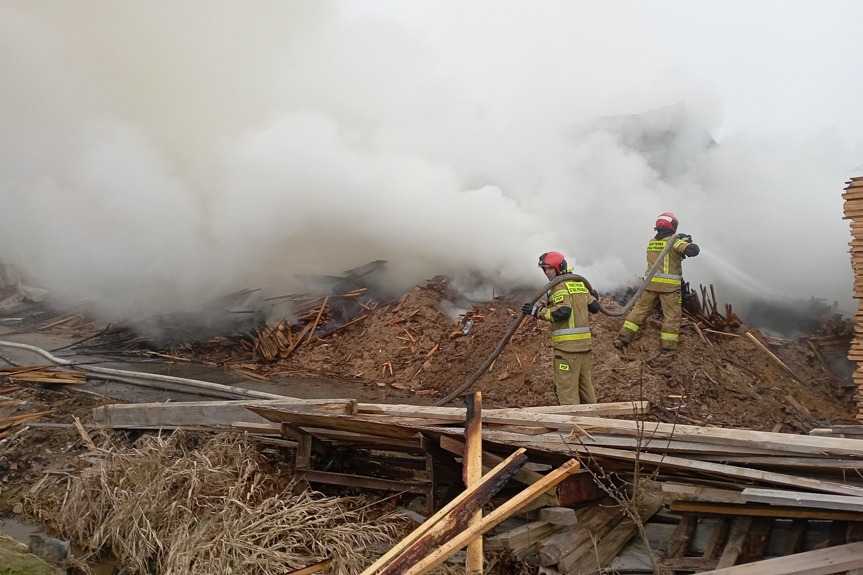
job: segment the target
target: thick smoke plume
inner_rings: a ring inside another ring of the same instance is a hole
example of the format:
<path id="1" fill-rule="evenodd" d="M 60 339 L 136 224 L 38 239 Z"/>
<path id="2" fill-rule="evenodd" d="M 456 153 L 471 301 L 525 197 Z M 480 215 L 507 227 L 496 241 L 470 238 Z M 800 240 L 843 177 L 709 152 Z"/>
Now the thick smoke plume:
<path id="1" fill-rule="evenodd" d="M 180 311 L 241 288 L 303 291 L 307 276 L 332 275 L 378 258 L 389 261 L 384 282 L 394 293 L 443 273 L 482 295 L 543 284 L 536 263 L 539 253 L 557 249 L 603 292 L 633 283 L 644 270 L 644 248 L 658 213 L 673 210 L 704 253 L 684 265 L 689 282 L 715 284 L 721 298 L 744 303 L 756 297 L 825 298 L 851 310 L 852 280 L 840 194 L 852 164 L 849 144 L 835 130 L 788 133 L 726 128 L 721 97 L 693 71 L 648 66 L 662 51 L 638 45 L 623 53 L 591 27 L 616 26 L 611 20 L 573 24 L 584 33 L 574 45 L 541 22 L 509 19 L 461 60 L 461 67 L 446 65 L 467 34 L 444 44 L 403 22 L 330 2 L 45 2 L 21 0 L 0 6 L 0 200 L 0 258 L 23 270 L 34 284 L 59 292 L 69 301 L 88 300 L 109 318 Z M 544 38 L 537 53 L 526 50 L 531 38 Z M 536 13 L 553 21 L 554 10 L 544 4 Z"/>

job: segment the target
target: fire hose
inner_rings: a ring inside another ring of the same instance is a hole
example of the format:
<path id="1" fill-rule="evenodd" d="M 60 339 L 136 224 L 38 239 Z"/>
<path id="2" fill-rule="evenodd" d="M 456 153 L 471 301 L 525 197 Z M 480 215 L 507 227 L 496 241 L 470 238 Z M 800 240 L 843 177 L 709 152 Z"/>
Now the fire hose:
<path id="1" fill-rule="evenodd" d="M 522 314 L 517 316 L 496 348 L 482 366 L 458 388 L 434 404 L 436 407 L 445 405 L 467 390 L 485 373 L 500 354 L 527 314 Z M 625 315 L 639 298 L 657 272 L 669 250 L 680 236 L 676 234 L 668 239 L 664 248 L 654 264 L 644 277 L 644 281 L 629 301 L 623 306 L 616 309 L 607 309 L 600 304 L 599 311 L 607 316 L 618 317 Z M 566 273 L 556 277 L 547 284 L 531 299 L 530 304 L 534 303 L 555 286 L 566 281 L 573 281 L 582 282 L 590 293 L 595 293 L 587 278 L 577 274 Z"/>
<path id="2" fill-rule="evenodd" d="M 74 366 L 79 369 L 120 381 L 146 386 L 146 382 L 154 382 L 149 386 L 160 387 L 167 385 L 174 385 L 187 388 L 194 388 L 206 390 L 221 397 L 245 397 L 261 399 L 293 399 L 286 396 L 220 384 L 171 376 L 92 366 L 87 366 L 54 356 L 45 350 L 35 346 L 14 342 L 0 341 L 0 347 L 4 347 L 25 350 L 41 355 L 50 361 L 61 366 Z"/>

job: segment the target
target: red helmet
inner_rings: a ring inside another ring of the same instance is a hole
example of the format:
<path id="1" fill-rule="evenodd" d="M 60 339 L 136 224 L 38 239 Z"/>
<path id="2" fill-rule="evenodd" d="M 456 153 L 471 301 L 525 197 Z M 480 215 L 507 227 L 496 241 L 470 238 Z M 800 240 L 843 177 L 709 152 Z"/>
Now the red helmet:
<path id="1" fill-rule="evenodd" d="M 656 221 L 655 225 L 655 229 L 657 232 L 661 228 L 665 228 L 669 229 L 673 232 L 676 232 L 679 222 L 672 212 L 665 212 L 660 215 Z"/>
<path id="2" fill-rule="evenodd" d="M 538 267 L 550 267 L 554 269 L 558 275 L 566 272 L 567 268 L 567 263 L 562 253 L 553 251 L 542 254 L 539 258 Z"/>

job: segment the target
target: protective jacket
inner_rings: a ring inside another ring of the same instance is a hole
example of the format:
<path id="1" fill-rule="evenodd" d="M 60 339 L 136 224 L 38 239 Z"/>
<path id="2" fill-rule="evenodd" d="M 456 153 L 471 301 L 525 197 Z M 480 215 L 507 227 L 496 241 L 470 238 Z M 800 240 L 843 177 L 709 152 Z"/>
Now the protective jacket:
<path id="1" fill-rule="evenodd" d="M 565 281 L 556 285 L 549 294 L 548 304 L 537 311 L 537 318 L 551 323 L 552 348 L 558 350 L 575 353 L 590 351 L 591 347 L 591 334 L 589 326 L 589 305 L 594 312 L 598 310 L 598 303 L 594 296 L 590 294 L 583 282 L 577 281 Z"/>
<path id="2" fill-rule="evenodd" d="M 656 273 L 645 290 L 664 293 L 680 290 L 682 285 L 682 259 L 688 246 L 694 246 L 689 252 L 695 251 L 697 255 L 697 246 L 682 239 L 676 239 L 666 254 Z M 645 277 L 657 260 L 667 243 L 668 236 L 661 239 L 655 237 L 650 240 L 647 246 L 647 269 Z"/>

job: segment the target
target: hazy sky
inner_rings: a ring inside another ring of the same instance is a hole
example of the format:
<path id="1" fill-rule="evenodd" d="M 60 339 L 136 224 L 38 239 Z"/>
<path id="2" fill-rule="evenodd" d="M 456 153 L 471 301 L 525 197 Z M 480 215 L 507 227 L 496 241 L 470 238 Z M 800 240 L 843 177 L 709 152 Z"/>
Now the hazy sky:
<path id="1" fill-rule="evenodd" d="M 33 282 L 74 299 L 92 299 L 110 316 L 175 310 L 241 288 L 302 289 L 301 274 L 333 274 L 378 258 L 390 261 L 388 281 L 396 292 L 437 274 L 485 280 L 482 293 L 543 284 L 535 260 L 543 251 L 559 250 L 603 292 L 632 282 L 644 269 L 644 247 L 659 212 L 674 211 L 704 253 L 684 264 L 688 281 L 716 284 L 721 299 L 768 294 L 835 299 L 852 310 L 848 223 L 842 220 L 842 190 L 848 177 L 863 174 L 863 84 L 853 26 L 863 18 L 861 2 L 591 2 L 229 1 L 0 0 L 0 197 L 0 255 L 26 271 Z M 677 104 L 686 114 L 675 130 L 711 134 L 718 145 L 708 149 L 678 141 L 668 152 L 688 168 L 672 177 L 661 174 L 622 134 L 595 129 L 597 118 L 640 113 Z"/>

